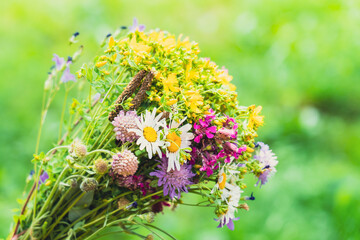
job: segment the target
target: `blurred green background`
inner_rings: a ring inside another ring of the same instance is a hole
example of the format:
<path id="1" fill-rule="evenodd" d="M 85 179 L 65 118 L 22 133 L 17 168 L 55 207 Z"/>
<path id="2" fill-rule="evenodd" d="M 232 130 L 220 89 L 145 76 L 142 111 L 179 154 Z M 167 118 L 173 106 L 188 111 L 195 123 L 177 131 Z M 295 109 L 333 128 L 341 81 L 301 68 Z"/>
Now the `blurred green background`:
<path id="1" fill-rule="evenodd" d="M 122 25 L 131 25 L 134 15 L 149 28 L 159 28 L 178 34 L 183 33 L 199 43 L 202 56 L 209 57 L 221 66 L 225 65 L 233 76 L 238 89 L 240 103 L 244 105 L 262 105 L 266 123 L 259 131 L 259 140 L 269 143 L 279 158 L 278 172 L 263 189 L 248 188 L 255 193 L 256 201 L 250 203 L 250 212 L 240 211 L 234 232 L 225 229 L 217 229 L 212 209 L 181 206 L 175 212 L 167 211 L 156 219 L 156 224 L 181 239 L 360 239 L 360 149 L 359 145 L 360 127 L 360 2 L 355 0 L 291 0 L 212 0 L 202 1 L 186 0 L 116 1 L 78 0 L 50 1 L 40 0 L 24 1 L 0 1 L 0 211 L 0 237 L 7 235 L 12 219 L 11 209 L 19 207 L 16 201 L 22 194 L 27 176 L 32 167 L 30 160 L 33 154 L 40 115 L 42 91 L 53 52 L 65 57 L 77 49 L 68 46 L 68 39 L 73 32 L 80 31 L 80 42 L 85 45 L 85 51 L 80 63 L 91 60 L 104 36 Z M 61 106 L 61 100 L 54 104 L 49 114 L 40 149 L 46 151 L 57 138 L 57 127 Z M 256 179 L 250 179 L 250 186 Z"/>

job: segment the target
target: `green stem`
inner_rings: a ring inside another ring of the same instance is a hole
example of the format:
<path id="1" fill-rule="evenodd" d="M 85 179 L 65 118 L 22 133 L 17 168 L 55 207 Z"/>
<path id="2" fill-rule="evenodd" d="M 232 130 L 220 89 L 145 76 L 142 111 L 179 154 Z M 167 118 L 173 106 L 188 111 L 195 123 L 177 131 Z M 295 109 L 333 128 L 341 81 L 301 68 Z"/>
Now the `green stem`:
<path id="1" fill-rule="evenodd" d="M 47 198 L 39 213 L 38 214 L 41 218 L 41 216 L 45 211 L 49 204 L 51 200 L 53 200 L 52 198 L 56 191 L 58 191 L 58 187 L 61 180 L 66 173 L 69 168 L 69 166 L 67 165 L 60 174 L 48 197 Z"/>
<path id="2" fill-rule="evenodd" d="M 145 223 L 144 225 L 151 227 L 158 230 L 159 231 L 163 232 L 165 234 L 171 238 L 175 240 L 176 240 L 176 238 L 172 236 L 172 235 L 161 229 L 153 225 Z"/>
<path id="3" fill-rule="evenodd" d="M 100 139 L 102 139 L 103 136 L 105 132 L 107 132 L 108 129 L 110 125 L 110 123 L 107 123 L 107 124 L 104 129 L 101 133 L 97 138 L 91 149 L 94 149 L 97 144 L 98 143 Z M 108 136 L 108 132 L 107 135 L 105 138 L 105 140 Z"/>
<path id="4" fill-rule="evenodd" d="M 133 192 L 127 192 L 122 194 L 112 199 L 111 200 L 104 203 L 87 213 L 79 218 L 66 228 L 59 234 L 59 236 L 63 235 L 66 232 L 73 226 L 78 222 L 82 220 L 88 216 L 94 213 L 100 209 L 104 207 L 110 203 L 114 201 L 131 193 Z"/>
<path id="5" fill-rule="evenodd" d="M 149 231 L 154 234 L 158 237 L 163 240 L 165 240 L 162 236 L 155 232 L 150 229 L 150 228 L 143 224 L 139 222 L 133 220 L 132 222 L 134 222 L 136 224 L 141 226 L 145 228 Z M 177 239 L 173 238 L 174 239 L 176 240 Z"/>
<path id="6" fill-rule="evenodd" d="M 65 93 L 63 105 L 61 115 L 60 121 L 59 132 L 59 140 L 60 140 L 62 136 L 61 135 L 63 122 L 65 113 L 67 98 L 69 91 L 67 87 L 67 85 L 68 84 L 64 83 L 65 87 Z"/>
<path id="7" fill-rule="evenodd" d="M 85 193 L 84 191 L 83 193 L 79 195 L 77 199 L 68 207 L 67 208 L 57 219 L 53 225 L 52 223 L 52 225 L 48 231 L 43 238 L 43 239 L 47 239 L 46 238 L 52 231 L 62 219 L 70 210 L 84 195 Z"/>
<path id="8" fill-rule="evenodd" d="M 98 150 L 94 150 L 88 153 L 87 152 L 87 156 L 88 156 L 95 153 L 105 153 L 110 155 L 114 155 L 114 153 L 110 151 L 103 149 L 96 149 Z"/>
<path id="9" fill-rule="evenodd" d="M 134 232 L 130 230 L 125 230 L 127 231 L 122 230 L 120 231 L 114 231 L 106 233 L 103 234 L 98 237 L 103 237 L 105 236 L 114 234 L 119 233 L 125 233 L 134 235 L 139 237 L 144 240 L 147 237 L 145 236 L 144 236 L 135 232 Z"/>
<path id="10" fill-rule="evenodd" d="M 68 150 L 69 146 L 58 146 L 56 147 L 55 147 L 51 149 L 47 152 L 45 156 L 46 156 L 50 155 L 53 151 L 60 149 L 62 149 L 67 148 Z"/>
<path id="11" fill-rule="evenodd" d="M 58 202 L 52 210 L 50 214 L 50 216 L 53 216 L 58 208 L 60 207 L 62 203 L 69 193 L 71 189 L 70 187 L 66 192 L 66 193 L 62 195 L 62 196 Z"/>
<path id="12" fill-rule="evenodd" d="M 159 191 L 155 193 L 148 195 L 138 200 L 139 201 L 141 201 L 153 196 L 157 195 L 163 192 L 163 190 L 162 190 L 160 191 Z M 87 227 L 94 224 L 95 223 L 105 218 L 105 216 L 103 216 L 99 218 L 83 226 L 83 227 Z M 110 216 L 124 209 L 122 208 L 114 210 L 110 214 L 109 212 L 109 216 Z"/>
<path id="13" fill-rule="evenodd" d="M 109 223 L 105 228 L 105 226 L 100 228 L 88 237 L 85 238 L 85 240 L 91 239 L 91 238 L 95 236 L 101 231 L 107 227 L 124 221 L 129 221 L 126 219 L 120 219 Z M 82 237 L 78 238 L 81 239 L 81 238 Z"/>
<path id="14" fill-rule="evenodd" d="M 36 145 L 35 150 L 35 154 L 38 154 L 39 145 L 42 131 L 43 123 L 44 123 L 43 118 L 44 120 L 44 109 L 45 103 L 46 93 L 44 92 L 42 100 L 41 115 L 40 124 L 38 132 Z"/>

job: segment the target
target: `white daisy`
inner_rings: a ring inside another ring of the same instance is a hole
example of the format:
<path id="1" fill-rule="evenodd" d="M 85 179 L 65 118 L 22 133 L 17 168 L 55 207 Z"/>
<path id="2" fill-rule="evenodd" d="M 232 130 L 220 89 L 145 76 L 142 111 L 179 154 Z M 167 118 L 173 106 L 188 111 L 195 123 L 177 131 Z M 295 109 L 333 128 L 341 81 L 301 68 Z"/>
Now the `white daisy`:
<path id="1" fill-rule="evenodd" d="M 238 169 L 238 165 L 230 162 L 231 163 L 225 163 L 220 169 L 218 176 L 218 180 L 213 189 L 211 193 L 212 193 L 216 190 L 219 189 L 221 190 L 225 188 L 227 180 L 231 179 L 230 180 L 230 182 L 235 182 L 237 178 L 238 180 L 238 175 L 240 172 Z"/>
<path id="2" fill-rule="evenodd" d="M 218 220 L 216 221 L 220 221 L 220 223 L 219 227 L 224 227 L 222 226 L 226 225 L 233 231 L 234 227 L 233 221 L 238 219 L 239 218 L 235 218 L 235 213 L 237 212 L 237 208 L 238 208 L 241 195 L 242 192 L 239 186 L 228 183 L 225 183 L 225 186 L 222 192 L 221 199 L 226 202 L 227 206 L 227 211 L 221 215 L 220 215 Z"/>
<path id="3" fill-rule="evenodd" d="M 149 159 L 151 159 L 153 155 L 157 153 L 161 158 L 161 152 L 160 147 L 164 146 L 164 141 L 160 140 L 161 132 L 159 128 L 164 125 L 164 120 L 160 120 L 162 113 L 156 116 L 156 108 L 154 108 L 152 112 L 148 111 L 145 112 L 145 115 L 142 114 L 140 120 L 136 118 L 135 119 L 136 124 L 139 129 L 129 129 L 128 132 L 134 132 L 140 137 L 135 144 L 140 145 L 140 150 L 147 149 Z"/>
<path id="4" fill-rule="evenodd" d="M 226 180 L 227 182 L 227 176 L 224 171 L 224 167 L 222 168 L 221 168 L 218 175 L 218 179 L 217 182 L 213 188 L 211 192 L 211 194 L 213 194 L 215 190 L 216 191 L 220 189 L 221 190 L 225 189 L 225 187 L 227 183 Z"/>
<path id="5" fill-rule="evenodd" d="M 168 166 L 167 171 L 174 170 L 180 170 L 180 151 L 191 152 L 190 144 L 195 135 L 188 131 L 192 128 L 192 124 L 186 124 L 179 128 L 179 127 L 186 119 L 185 117 L 180 123 L 172 119 L 172 113 L 170 116 L 170 122 L 169 126 L 165 128 L 165 141 L 167 141 L 166 148 L 166 155 L 168 159 Z"/>
<path id="6" fill-rule="evenodd" d="M 222 202 L 223 201 L 227 202 L 228 205 L 231 205 L 237 207 L 239 202 L 241 193 L 243 192 L 240 188 L 239 186 L 232 184 L 233 179 L 235 183 L 236 176 L 235 178 L 234 172 L 236 173 L 238 172 L 234 170 L 232 165 L 226 167 L 232 167 L 229 169 L 225 169 L 229 171 L 229 174 L 227 175 L 224 170 L 225 166 L 224 167 L 220 169 L 217 182 L 211 192 L 211 194 L 218 190 L 220 190 Z M 231 183 L 229 183 L 227 181 L 229 178 Z"/>

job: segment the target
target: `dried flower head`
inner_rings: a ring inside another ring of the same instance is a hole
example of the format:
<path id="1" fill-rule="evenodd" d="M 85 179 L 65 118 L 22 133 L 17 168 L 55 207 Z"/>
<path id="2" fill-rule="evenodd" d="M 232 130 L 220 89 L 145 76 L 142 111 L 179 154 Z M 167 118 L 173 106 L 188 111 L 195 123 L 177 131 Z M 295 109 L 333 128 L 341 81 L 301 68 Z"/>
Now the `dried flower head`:
<path id="1" fill-rule="evenodd" d="M 123 152 L 118 153 L 115 155 L 113 155 L 112 169 L 116 174 L 124 176 L 134 175 L 137 170 L 138 166 L 138 162 L 137 158 L 132 152 L 128 150 L 124 150 Z"/>

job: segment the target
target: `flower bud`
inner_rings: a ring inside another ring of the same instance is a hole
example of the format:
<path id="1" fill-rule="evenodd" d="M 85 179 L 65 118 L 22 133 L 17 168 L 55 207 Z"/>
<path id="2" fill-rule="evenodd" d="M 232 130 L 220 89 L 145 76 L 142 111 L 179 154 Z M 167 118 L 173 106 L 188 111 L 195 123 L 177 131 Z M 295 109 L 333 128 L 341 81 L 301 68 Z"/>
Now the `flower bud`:
<path id="1" fill-rule="evenodd" d="M 87 149 L 85 145 L 78 139 L 75 139 L 71 145 L 70 144 L 69 152 L 70 156 L 71 156 L 75 158 L 81 158 L 85 157 L 87 153 Z"/>
<path id="2" fill-rule="evenodd" d="M 68 185 L 69 184 L 71 188 L 77 188 L 78 186 L 77 180 L 75 179 L 71 179 L 68 181 Z"/>
<path id="3" fill-rule="evenodd" d="M 81 183 L 80 188 L 81 190 L 85 192 L 89 192 L 95 190 L 98 184 L 98 182 L 93 178 L 87 178 Z"/>
<path id="4" fill-rule="evenodd" d="M 95 161 L 95 171 L 99 174 L 105 174 L 108 170 L 108 165 L 106 161 L 102 159 L 99 159 Z"/>
<path id="5" fill-rule="evenodd" d="M 241 209 L 245 209 L 243 210 L 249 211 L 249 207 L 247 203 L 242 203 L 244 204 L 240 204 L 239 207 Z"/>

